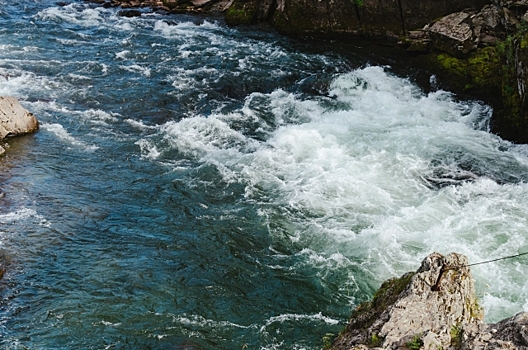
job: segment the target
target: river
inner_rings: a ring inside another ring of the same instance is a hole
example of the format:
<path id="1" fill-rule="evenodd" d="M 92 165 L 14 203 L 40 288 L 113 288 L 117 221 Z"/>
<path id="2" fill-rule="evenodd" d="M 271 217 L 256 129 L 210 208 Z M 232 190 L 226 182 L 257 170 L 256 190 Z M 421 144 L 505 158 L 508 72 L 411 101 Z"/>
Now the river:
<path id="1" fill-rule="evenodd" d="M 417 269 L 422 259 L 432 251 L 462 253 L 475 262 L 528 251 L 528 146 L 511 144 L 488 132 L 491 108 L 478 101 L 462 101 L 443 90 L 422 91 L 409 77 L 397 75 L 358 45 L 339 49 L 340 44 L 287 39 L 263 28 L 228 28 L 220 19 L 149 12 L 137 18 L 119 17 L 117 9 L 97 7 L 77 0 L 65 6 L 50 0 L 11 2 L 0 0 L 0 94 L 15 96 L 41 121 L 39 133 L 10 140 L 7 154 L 0 159 L 0 187 L 5 196 L 0 201 L 0 253 L 8 271 L 0 282 L 0 344 L 7 349 L 321 349 L 326 333 L 338 334 L 355 306 L 371 297 L 383 280 Z M 528 309 L 527 257 L 473 267 L 477 290 L 489 323 Z"/>

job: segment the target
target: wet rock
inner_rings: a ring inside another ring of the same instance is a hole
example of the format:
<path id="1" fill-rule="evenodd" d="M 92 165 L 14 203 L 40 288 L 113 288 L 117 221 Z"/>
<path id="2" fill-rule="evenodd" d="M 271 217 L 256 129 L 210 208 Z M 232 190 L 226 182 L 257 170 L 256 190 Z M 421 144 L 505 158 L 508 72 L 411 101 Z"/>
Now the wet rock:
<path id="1" fill-rule="evenodd" d="M 142 14 L 142 12 L 138 10 L 122 10 L 118 12 L 118 16 L 131 18 L 134 17 L 140 17 Z"/>
<path id="2" fill-rule="evenodd" d="M 467 182 L 471 182 L 477 180 L 478 176 L 472 172 L 467 170 L 460 169 L 455 167 L 438 167 L 433 170 L 431 174 L 425 176 L 425 179 L 431 187 L 439 189 L 447 186 L 460 185 Z"/>
<path id="3" fill-rule="evenodd" d="M 38 130 L 39 126 L 38 122 L 34 115 L 20 105 L 19 101 L 13 97 L 0 97 L 0 140 L 8 137 L 21 135 L 33 132 Z"/>

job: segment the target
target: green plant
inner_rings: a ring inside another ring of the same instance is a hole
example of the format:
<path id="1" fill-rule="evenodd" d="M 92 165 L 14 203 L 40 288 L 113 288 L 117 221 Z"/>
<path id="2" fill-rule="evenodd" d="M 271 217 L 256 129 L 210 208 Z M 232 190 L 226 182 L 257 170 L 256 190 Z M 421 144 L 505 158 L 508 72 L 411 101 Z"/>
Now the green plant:
<path id="1" fill-rule="evenodd" d="M 323 337 L 322 339 L 323 343 L 323 348 L 324 350 L 328 350 L 331 349 L 332 344 L 335 337 L 336 336 L 332 333 L 326 333 Z"/>
<path id="2" fill-rule="evenodd" d="M 458 325 L 453 325 L 450 330 L 451 344 L 455 349 L 460 349 L 462 344 L 462 328 Z"/>
<path id="3" fill-rule="evenodd" d="M 422 335 L 420 334 L 416 334 L 411 341 L 406 344 L 409 349 L 412 350 L 420 350 L 421 348 L 424 344 L 422 338 L 421 340 Z"/>
<path id="4" fill-rule="evenodd" d="M 364 4 L 364 0 L 350 0 L 353 4 L 359 7 L 362 7 Z"/>
<path id="5" fill-rule="evenodd" d="M 372 335 L 369 340 L 368 346 L 371 347 L 380 347 L 383 343 L 383 337 L 381 337 L 376 334 L 372 334 Z"/>

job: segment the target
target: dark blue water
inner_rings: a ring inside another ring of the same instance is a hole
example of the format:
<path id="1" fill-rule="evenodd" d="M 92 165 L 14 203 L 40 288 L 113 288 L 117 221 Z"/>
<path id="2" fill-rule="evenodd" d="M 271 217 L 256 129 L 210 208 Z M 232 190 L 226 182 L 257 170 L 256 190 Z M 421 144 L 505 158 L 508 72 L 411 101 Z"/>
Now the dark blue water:
<path id="1" fill-rule="evenodd" d="M 37 134 L 8 141 L 8 152 L 0 160 L 0 187 L 6 195 L 0 202 L 0 248 L 7 272 L 0 284 L 0 344 L 7 349 L 251 349 L 320 349 L 326 333 L 339 333 L 354 306 L 368 298 L 384 279 L 416 269 L 424 256 L 432 251 L 465 253 L 472 262 L 527 250 L 528 149 L 507 143 L 486 131 L 491 109 L 478 102 L 457 102 L 444 90 L 425 94 L 408 80 L 391 75 L 388 68 L 369 66 L 368 52 L 286 39 L 261 28 L 228 28 L 219 19 L 149 13 L 137 18 L 118 17 L 116 9 L 102 9 L 79 1 L 63 7 L 52 1 L 31 1 L 15 4 L 0 0 L 0 94 L 17 96 L 42 122 Z M 481 299 L 491 321 L 528 308 L 525 260 L 505 262 L 474 271 Z"/>

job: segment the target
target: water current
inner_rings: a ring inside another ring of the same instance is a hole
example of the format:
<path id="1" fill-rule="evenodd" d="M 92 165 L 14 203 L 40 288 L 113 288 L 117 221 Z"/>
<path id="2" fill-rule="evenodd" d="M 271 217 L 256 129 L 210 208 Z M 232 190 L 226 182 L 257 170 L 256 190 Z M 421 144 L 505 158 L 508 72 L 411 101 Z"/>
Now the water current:
<path id="1" fill-rule="evenodd" d="M 528 146 L 511 144 L 486 131 L 492 110 L 479 101 L 460 101 L 447 91 L 423 91 L 411 80 L 375 63 L 362 48 L 339 49 L 339 43 L 310 43 L 283 38 L 264 28 L 228 28 L 220 19 L 151 13 L 135 18 L 119 17 L 117 11 L 82 3 L 58 4 L 51 0 L 12 2 L 0 0 L 0 94 L 16 96 L 42 122 L 39 133 L 8 141 L 8 153 L 0 159 L 0 187 L 5 196 L 0 201 L 0 249 L 8 270 L 0 283 L 0 344 L 6 349 L 321 349 L 325 333 L 338 333 L 357 304 L 370 298 L 383 280 L 417 269 L 423 257 L 434 251 L 464 253 L 474 262 L 528 251 Z M 472 271 L 489 323 L 528 309 L 527 258 L 476 266 Z"/>

